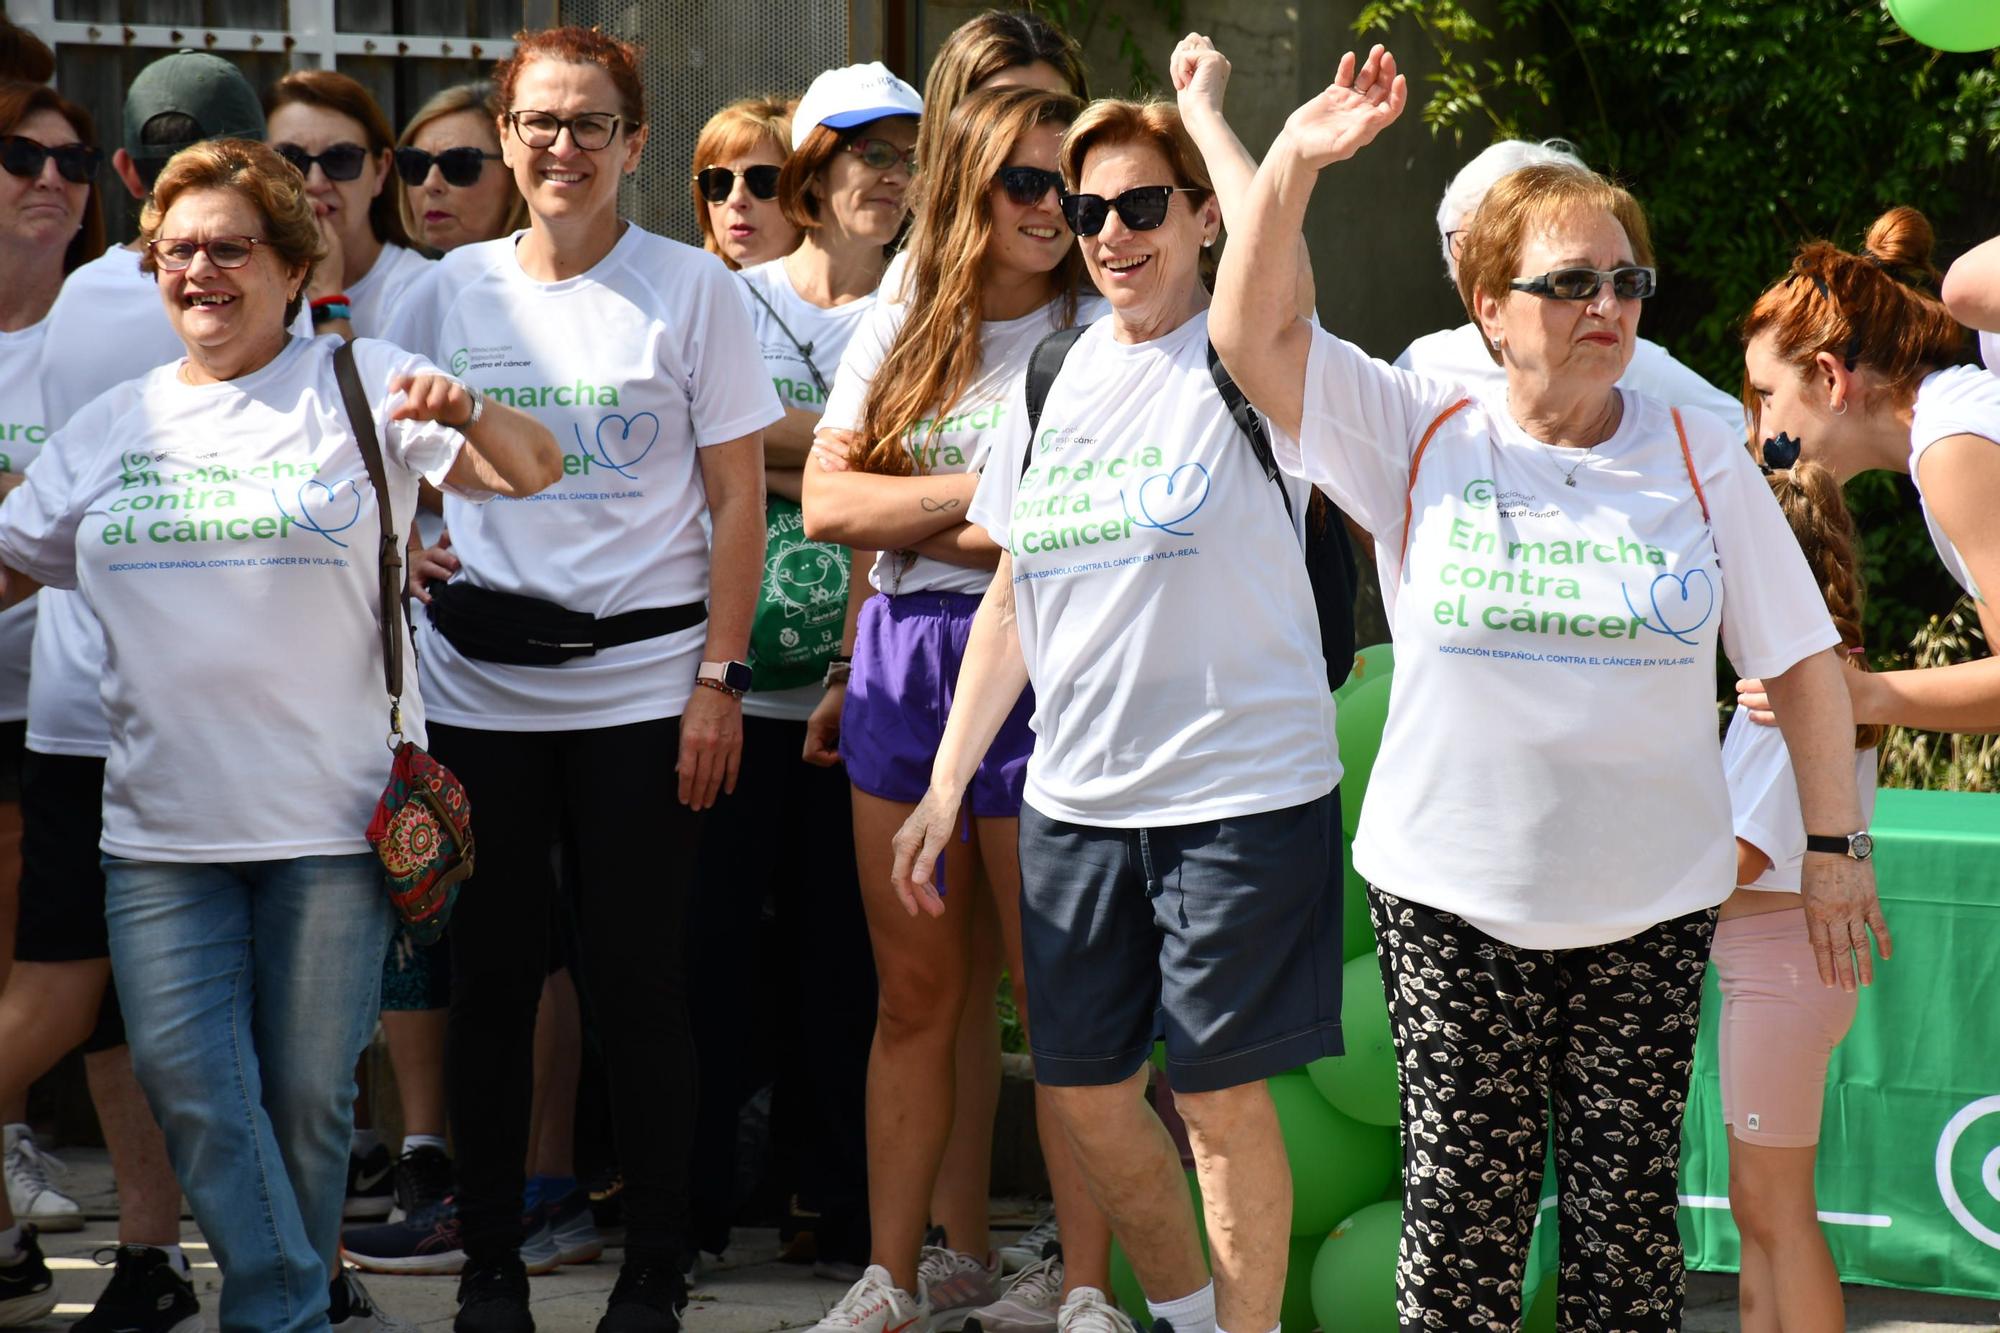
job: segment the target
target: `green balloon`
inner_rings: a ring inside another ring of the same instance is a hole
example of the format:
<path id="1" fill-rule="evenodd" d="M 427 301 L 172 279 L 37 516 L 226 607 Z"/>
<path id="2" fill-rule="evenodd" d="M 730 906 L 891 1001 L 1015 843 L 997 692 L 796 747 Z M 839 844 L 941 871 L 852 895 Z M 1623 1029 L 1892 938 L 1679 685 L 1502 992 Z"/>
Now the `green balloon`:
<path id="1" fill-rule="evenodd" d="M 1399 1123 L 1400 1099 L 1397 1069 L 1386 998 L 1377 960 L 1371 956 L 1352 959 L 1344 966 L 1341 1022 L 1346 1054 L 1312 1061 L 1305 1069 L 1315 1088 L 1333 1108 L 1362 1123 L 1394 1127 Z"/>
<path id="2" fill-rule="evenodd" d="M 1335 1222 L 1378 1198 L 1402 1165 L 1398 1133 L 1394 1129 L 1361 1123 L 1331 1107 L 1303 1071 L 1292 1071 L 1266 1080 L 1277 1112 L 1287 1153 L 1293 1188 L 1292 1235 L 1325 1234 Z"/>
<path id="3" fill-rule="evenodd" d="M 1397 1333 L 1398 1323 L 1395 1306 L 1395 1281 L 1401 1226 L 1401 1203 L 1384 1201 L 1368 1205 L 1344 1220 L 1322 1244 L 1312 1270 L 1313 1309 L 1323 1333 Z"/>
<path id="4" fill-rule="evenodd" d="M 1529 1310 L 1522 1324 L 1522 1333 L 1554 1333 L 1557 1328 L 1557 1284 L 1553 1277 L 1544 1283 L 1537 1292 L 1533 1307 Z"/>
<path id="5" fill-rule="evenodd" d="M 1387 676 L 1393 668 L 1394 650 L 1390 643 L 1380 643 L 1356 649 L 1352 668 L 1347 679 L 1335 693 L 1336 699 L 1343 698 L 1361 685 Z"/>
<path id="6" fill-rule="evenodd" d="M 1109 1270 L 1113 1295 L 1121 1309 L 1134 1318 L 1141 1328 L 1150 1328 L 1151 1322 L 1147 1314 L 1143 1289 L 1120 1243 L 1114 1239 L 1109 1258 Z M 1208 1255 L 1205 1215 L 1197 1175 L 1189 1169 L 1185 1174 L 1204 1258 Z"/>
<path id="7" fill-rule="evenodd" d="M 1943 51 L 1960 52 L 1977 52 L 2000 46 L 2000 7 L 1991 0 L 1888 0 L 1889 15 L 1915 40 Z"/>
<path id="8" fill-rule="evenodd" d="M 1280 1312 L 1281 1327 L 1284 1333 L 1309 1333 L 1318 1326 L 1318 1320 L 1314 1312 L 1312 1278 L 1317 1255 L 1325 1239 L 1316 1233 L 1294 1237 L 1290 1243 L 1287 1271 Z"/>
<path id="9" fill-rule="evenodd" d="M 1351 855 L 1344 841 L 1342 947 L 1344 961 L 1363 957 L 1374 958 L 1376 942 L 1368 903 L 1366 881 L 1352 868 Z"/>
<path id="10" fill-rule="evenodd" d="M 1364 795 L 1381 742 L 1390 702 L 1391 677 L 1386 676 L 1360 686 L 1338 704 L 1336 716 L 1336 729 L 1340 762 L 1344 768 L 1341 783 L 1342 825 L 1350 839 L 1357 828 Z"/>

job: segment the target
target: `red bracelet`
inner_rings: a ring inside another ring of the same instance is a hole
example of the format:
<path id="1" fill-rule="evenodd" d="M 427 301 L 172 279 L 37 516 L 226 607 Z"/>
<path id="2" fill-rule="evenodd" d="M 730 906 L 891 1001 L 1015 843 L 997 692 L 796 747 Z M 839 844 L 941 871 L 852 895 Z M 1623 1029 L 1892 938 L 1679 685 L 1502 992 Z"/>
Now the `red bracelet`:
<path id="1" fill-rule="evenodd" d="M 335 304 L 351 306 L 351 301 L 345 293 L 341 293 L 312 300 L 309 304 L 311 309 L 319 309 L 326 306 Z"/>

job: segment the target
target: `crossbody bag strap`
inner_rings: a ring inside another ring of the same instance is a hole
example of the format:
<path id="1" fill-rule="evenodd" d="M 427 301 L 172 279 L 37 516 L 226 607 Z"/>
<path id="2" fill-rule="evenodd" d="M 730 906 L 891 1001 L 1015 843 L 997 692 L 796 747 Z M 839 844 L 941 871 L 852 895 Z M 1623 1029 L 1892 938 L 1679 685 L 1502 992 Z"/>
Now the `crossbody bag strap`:
<path id="1" fill-rule="evenodd" d="M 1412 496 L 1421 464 L 1428 447 L 1436 433 L 1448 419 L 1471 403 L 1470 397 L 1464 397 L 1449 406 L 1434 419 L 1424 433 L 1411 459 L 1410 473 L 1406 487 L 1402 541 L 1399 553 L 1399 564 L 1406 558 L 1411 524 L 1413 519 Z"/>
<path id="2" fill-rule="evenodd" d="M 1211 341 L 1206 347 L 1206 357 L 1211 379 L 1218 391 L 1233 422 L 1248 442 L 1266 478 L 1277 485 L 1289 520 L 1298 524 L 1292 500 L 1275 459 L 1274 449 L 1263 420 L 1230 375 Z"/>
<path id="3" fill-rule="evenodd" d="M 1681 412 L 1678 406 L 1670 409 L 1676 429 L 1680 451 L 1695 495 L 1704 515 L 1704 520 L 1712 525 L 1712 516 L 1692 458 Z"/>
<path id="4" fill-rule="evenodd" d="M 345 342 L 334 352 L 334 366 L 346 414 L 376 498 L 380 536 L 380 614 L 385 684 L 391 700 L 392 747 L 400 737 L 400 697 L 403 685 L 402 635 L 397 622 L 404 580 L 402 552 L 395 531 L 385 466 L 370 407 L 356 368 L 352 342 Z"/>
<path id="5" fill-rule="evenodd" d="M 1019 467 L 1023 477 L 1031 464 L 1039 421 L 1049 393 L 1071 349 L 1087 327 L 1078 325 L 1052 332 L 1043 338 L 1032 351 L 1025 377 L 1025 401 L 1029 438 Z"/>
<path id="6" fill-rule="evenodd" d="M 819 393 L 824 397 L 829 393 L 828 386 L 812 359 L 812 345 L 800 341 L 773 305 L 753 282 L 739 273 L 739 278 L 752 296 L 765 308 L 794 347 L 805 365 Z"/>

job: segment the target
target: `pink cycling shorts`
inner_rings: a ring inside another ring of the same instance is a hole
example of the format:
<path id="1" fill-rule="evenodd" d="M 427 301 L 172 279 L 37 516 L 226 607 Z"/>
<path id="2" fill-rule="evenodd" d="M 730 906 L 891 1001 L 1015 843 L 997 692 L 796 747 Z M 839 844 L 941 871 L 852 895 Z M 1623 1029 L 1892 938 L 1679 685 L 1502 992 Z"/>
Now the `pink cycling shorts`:
<path id="1" fill-rule="evenodd" d="M 1712 955 L 1724 999 L 1718 1051 L 1723 1117 L 1740 1141 L 1760 1146 L 1803 1147 L 1818 1143 L 1829 1057 L 1852 1025 L 1858 996 L 1820 983 L 1802 908 L 1720 921 L 1716 928 Z"/>

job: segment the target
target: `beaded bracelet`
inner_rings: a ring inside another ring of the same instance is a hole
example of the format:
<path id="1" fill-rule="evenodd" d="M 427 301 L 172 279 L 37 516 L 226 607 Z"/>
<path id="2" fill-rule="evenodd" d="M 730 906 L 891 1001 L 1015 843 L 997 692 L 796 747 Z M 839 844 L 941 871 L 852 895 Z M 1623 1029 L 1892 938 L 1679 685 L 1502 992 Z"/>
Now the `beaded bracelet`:
<path id="1" fill-rule="evenodd" d="M 351 300 L 344 292 L 316 299 L 310 302 L 311 320 L 315 326 L 338 320 L 351 320 Z"/>

